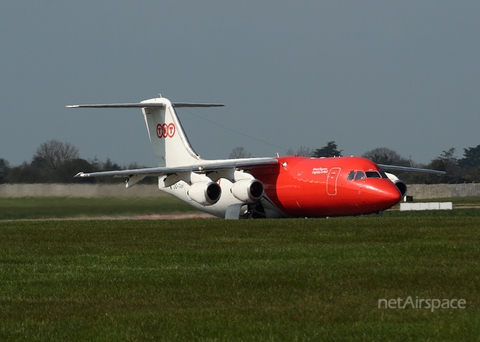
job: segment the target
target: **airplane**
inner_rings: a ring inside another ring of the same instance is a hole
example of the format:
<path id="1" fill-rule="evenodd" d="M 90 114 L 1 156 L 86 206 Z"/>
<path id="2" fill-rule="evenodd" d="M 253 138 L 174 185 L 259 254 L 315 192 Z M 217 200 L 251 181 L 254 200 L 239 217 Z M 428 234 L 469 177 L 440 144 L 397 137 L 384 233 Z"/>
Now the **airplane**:
<path id="1" fill-rule="evenodd" d="M 161 96 L 135 103 L 70 105 L 66 108 L 138 108 L 142 110 L 150 140 L 158 167 L 86 173 L 81 171 L 74 177 L 96 177 L 109 176 L 126 178 L 126 188 L 130 188 L 146 177 L 158 177 L 158 186 L 160 190 L 172 195 L 200 210 L 220 218 L 230 219 L 261 218 L 311 217 L 355 216 L 382 212 L 398 203 L 406 195 L 407 185 L 393 174 L 383 171 L 388 170 L 423 172 L 444 174 L 444 171 L 378 164 L 361 157 L 345 157 L 313 158 L 297 156 L 248 158 L 211 160 L 204 160 L 193 150 L 174 108 L 195 107 L 220 107 L 224 104 L 172 102 Z"/>

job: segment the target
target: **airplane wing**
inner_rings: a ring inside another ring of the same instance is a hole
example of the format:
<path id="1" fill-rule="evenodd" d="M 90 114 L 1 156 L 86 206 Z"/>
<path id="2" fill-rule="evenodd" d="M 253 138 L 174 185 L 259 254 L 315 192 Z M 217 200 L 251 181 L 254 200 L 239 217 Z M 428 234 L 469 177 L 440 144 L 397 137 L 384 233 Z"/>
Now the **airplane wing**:
<path id="1" fill-rule="evenodd" d="M 381 164 L 377 164 L 378 166 L 384 170 L 398 171 L 411 172 L 432 173 L 442 175 L 447 173 L 444 171 L 435 170 L 422 168 L 407 167 L 401 166 L 389 165 Z"/>
<path id="2" fill-rule="evenodd" d="M 265 167 L 278 164 L 278 160 L 274 158 L 265 157 L 267 158 L 250 158 L 230 159 L 210 161 L 203 160 L 197 164 L 175 167 L 158 167 L 135 169 L 128 170 L 106 171 L 88 173 L 82 172 L 77 173 L 74 177 L 100 177 L 104 176 L 123 177 L 129 178 L 135 176 L 143 178 L 149 176 L 161 176 L 184 172 L 193 172 L 204 173 L 235 168 L 236 169 L 247 170 L 251 168 Z"/>

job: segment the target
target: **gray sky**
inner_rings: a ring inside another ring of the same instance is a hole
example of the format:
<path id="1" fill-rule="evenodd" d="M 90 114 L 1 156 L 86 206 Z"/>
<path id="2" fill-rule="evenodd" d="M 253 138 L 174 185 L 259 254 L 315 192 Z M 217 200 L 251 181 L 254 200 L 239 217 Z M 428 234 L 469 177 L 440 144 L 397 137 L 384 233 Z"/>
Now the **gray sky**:
<path id="1" fill-rule="evenodd" d="M 480 1 L 291 1 L 287 2 L 257 1 L 73 1 L 46 0 L 42 1 L 4 1 L 0 11 L 0 113 L 0 156 L 15 166 L 31 159 L 37 147 L 44 141 L 55 139 L 78 146 L 82 158 L 104 160 L 108 157 L 121 165 L 136 162 L 148 166 L 156 166 L 140 110 L 65 109 L 66 104 L 125 102 L 135 102 L 162 95 L 173 101 L 226 103 L 225 108 L 177 110 L 195 150 L 205 159 L 226 158 L 234 147 L 242 146 L 254 156 L 269 156 L 302 146 L 320 149 L 333 139 L 345 155 L 360 155 L 376 147 L 388 147 L 417 162 L 427 163 L 451 147 L 457 148 L 457 157 L 462 157 L 464 148 L 480 145 Z"/>

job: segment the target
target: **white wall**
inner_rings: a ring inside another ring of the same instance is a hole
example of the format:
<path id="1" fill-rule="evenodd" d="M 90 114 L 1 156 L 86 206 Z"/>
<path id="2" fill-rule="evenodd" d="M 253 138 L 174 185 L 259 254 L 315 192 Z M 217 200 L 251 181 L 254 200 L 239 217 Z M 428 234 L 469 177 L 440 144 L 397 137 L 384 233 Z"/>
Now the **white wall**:
<path id="1" fill-rule="evenodd" d="M 89 184 L 0 184 L 0 197 L 150 197 L 169 196 L 160 190 L 156 184 L 145 185 L 139 184 L 131 188 L 126 189 L 123 183 L 117 184 L 99 184 L 95 185 Z"/>
<path id="2" fill-rule="evenodd" d="M 126 189 L 123 183 L 117 184 L 98 184 L 94 185 L 90 184 L 0 184 L 0 197 L 52 197 L 56 196 L 61 197 L 149 197 L 168 196 L 157 188 L 156 184 L 145 185 L 141 184 L 136 185 L 132 188 Z M 408 185 L 408 195 L 414 197 L 414 200 L 434 198 L 441 198 L 471 196 L 480 196 L 480 183 L 468 183 L 466 184 L 438 184 L 430 185 L 420 184 Z"/>

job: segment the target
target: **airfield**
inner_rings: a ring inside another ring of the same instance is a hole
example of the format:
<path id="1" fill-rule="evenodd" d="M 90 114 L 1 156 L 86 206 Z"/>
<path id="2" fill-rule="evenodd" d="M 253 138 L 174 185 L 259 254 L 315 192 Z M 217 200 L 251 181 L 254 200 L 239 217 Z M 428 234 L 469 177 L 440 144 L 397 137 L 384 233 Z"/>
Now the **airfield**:
<path id="1" fill-rule="evenodd" d="M 404 340 L 435 341 L 478 340 L 480 328 L 480 213 L 478 197 L 454 199 L 454 210 L 415 212 L 386 211 L 381 219 L 378 215 L 323 219 L 249 220 L 231 221 L 195 216 L 201 214 L 167 198 L 127 200 L 123 199 L 39 198 L 0 199 L 0 247 L 1 283 L 0 339 L 5 340 L 204 340 L 231 341 Z M 191 215 L 177 220 L 174 215 Z"/>

